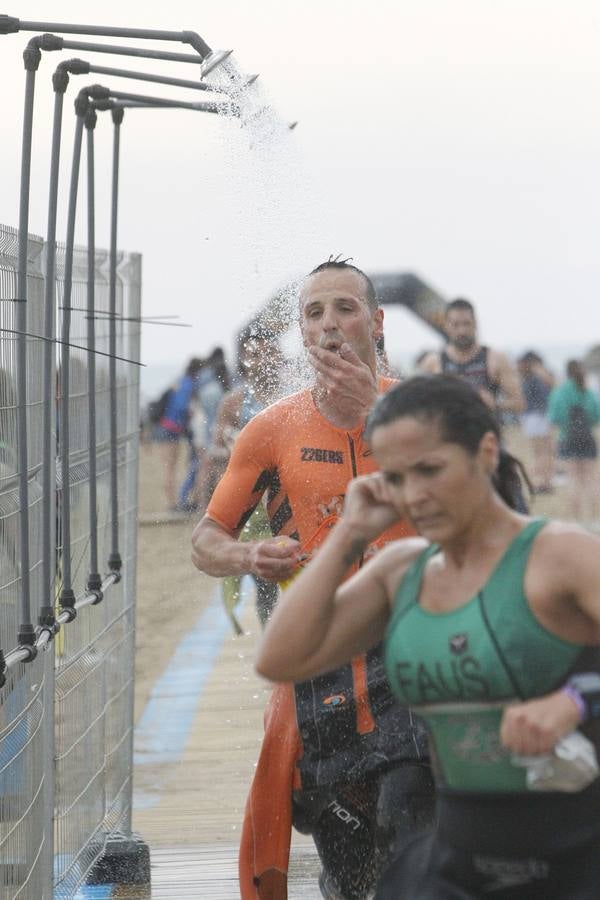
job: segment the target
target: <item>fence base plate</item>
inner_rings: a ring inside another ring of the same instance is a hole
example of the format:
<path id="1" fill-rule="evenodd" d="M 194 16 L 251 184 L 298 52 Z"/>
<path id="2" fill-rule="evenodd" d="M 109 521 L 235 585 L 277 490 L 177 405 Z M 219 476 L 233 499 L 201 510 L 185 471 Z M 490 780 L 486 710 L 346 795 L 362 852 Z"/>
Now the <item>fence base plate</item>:
<path id="1" fill-rule="evenodd" d="M 150 853 L 148 845 L 142 840 L 140 836 L 134 833 L 129 837 L 122 835 L 111 835 L 106 842 L 105 851 L 95 864 L 85 880 L 87 884 L 150 884 L 151 880 L 150 865 Z"/>

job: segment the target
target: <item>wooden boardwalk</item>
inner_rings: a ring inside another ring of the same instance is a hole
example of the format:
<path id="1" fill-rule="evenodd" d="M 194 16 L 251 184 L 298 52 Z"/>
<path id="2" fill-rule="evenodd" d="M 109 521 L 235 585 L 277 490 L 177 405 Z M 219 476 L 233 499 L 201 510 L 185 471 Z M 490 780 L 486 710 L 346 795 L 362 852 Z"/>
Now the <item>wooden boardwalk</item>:
<path id="1" fill-rule="evenodd" d="M 185 648 L 181 641 L 176 647 L 164 675 L 160 676 L 137 723 L 134 792 L 134 828 L 150 846 L 152 863 L 152 890 L 121 887 L 113 896 L 121 898 L 193 898 L 197 900 L 238 900 L 237 851 L 245 801 L 262 737 L 262 716 L 270 688 L 253 673 L 252 660 L 258 627 L 250 591 L 240 616 L 246 634 L 237 638 L 224 622 L 215 593 L 218 582 L 210 582 L 198 610 L 198 645 L 193 628 L 187 639 L 194 649 L 191 668 L 185 660 Z M 316 900 L 321 896 L 317 886 L 318 860 L 310 838 L 295 835 L 290 868 L 290 900 Z M 204 659 L 212 654 L 212 661 L 205 666 L 203 681 L 197 670 Z M 173 747 L 181 747 L 178 757 L 173 759 Z M 187 703 L 187 712 L 172 705 Z M 147 715 L 154 707 L 158 721 Z M 200 643 L 203 630 L 206 644 Z M 182 667 L 178 674 L 178 657 Z"/>
<path id="2" fill-rule="evenodd" d="M 237 845 L 201 845 L 194 847 L 169 849 L 165 848 L 152 851 L 152 885 L 150 891 L 146 888 L 121 887 L 112 896 L 118 900 L 181 900 L 239 900 L 237 873 Z M 314 851 L 309 845 L 295 846 L 290 865 L 288 899 L 293 900 L 318 900 L 321 896 L 316 885 L 319 870 Z"/>

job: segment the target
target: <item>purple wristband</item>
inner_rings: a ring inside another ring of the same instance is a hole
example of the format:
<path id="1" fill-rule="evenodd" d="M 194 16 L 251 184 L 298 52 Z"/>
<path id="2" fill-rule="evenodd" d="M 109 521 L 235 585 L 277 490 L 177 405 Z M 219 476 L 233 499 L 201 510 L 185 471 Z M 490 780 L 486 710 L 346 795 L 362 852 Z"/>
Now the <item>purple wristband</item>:
<path id="1" fill-rule="evenodd" d="M 587 708 L 585 702 L 579 692 L 575 688 L 568 684 L 561 688 L 561 692 L 567 695 L 575 704 L 578 710 L 581 723 L 587 718 Z"/>

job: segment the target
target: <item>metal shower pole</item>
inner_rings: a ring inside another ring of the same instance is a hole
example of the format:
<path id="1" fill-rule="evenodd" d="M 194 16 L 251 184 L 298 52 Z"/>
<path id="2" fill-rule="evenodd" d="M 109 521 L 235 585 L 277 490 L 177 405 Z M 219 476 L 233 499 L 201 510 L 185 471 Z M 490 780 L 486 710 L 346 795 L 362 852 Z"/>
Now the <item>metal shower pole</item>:
<path id="1" fill-rule="evenodd" d="M 201 82 L 96 66 L 78 58 L 60 62 L 52 77 L 55 96 L 53 120 L 45 265 L 44 334 L 48 340 L 44 342 L 43 355 L 44 387 L 43 414 L 43 454 L 42 477 L 43 496 L 42 545 L 42 574 L 43 598 L 38 621 L 41 626 L 51 628 L 55 625 L 54 610 L 51 600 L 54 568 L 53 559 L 55 550 L 52 535 L 54 518 L 53 513 L 55 487 L 53 433 L 54 386 L 52 376 L 54 347 L 51 342 L 55 335 L 54 306 L 56 247 L 56 229 L 63 102 L 70 76 L 91 73 L 116 74 L 122 77 L 167 84 L 198 90 L 219 91 L 223 89 Z M 68 42 L 54 35 L 46 34 L 38 41 L 42 50 L 64 49 L 70 46 L 91 51 L 144 57 L 153 54 L 142 48 L 119 47 L 87 42 Z M 113 543 L 108 563 L 110 571 L 119 572 L 121 567 L 117 538 Z M 182 54 L 165 52 L 159 54 L 160 58 L 169 61 L 181 61 Z M 198 63 L 199 56 L 186 54 L 185 61 Z M 109 344 L 116 345 L 116 340 L 111 341 L 110 332 L 113 326 L 109 324 Z M 110 361 L 109 378 L 113 370 L 113 361 Z M 111 283 L 114 276 L 111 268 Z"/>
<path id="2" fill-rule="evenodd" d="M 122 559 L 120 552 L 119 529 L 118 460 L 117 445 L 118 435 L 116 370 L 116 292 L 117 270 L 117 234 L 118 212 L 120 141 L 121 126 L 124 118 L 124 108 L 112 108 L 111 114 L 113 125 L 112 172 L 109 259 L 109 396 L 110 418 L 110 477 L 111 487 L 110 491 L 111 513 L 111 545 L 108 563 L 110 571 L 121 573 Z"/>
<path id="3" fill-rule="evenodd" d="M 126 28 L 110 26 L 95 26 L 82 24 L 26 21 L 3 13 L 0 17 L 0 34 L 8 34 L 23 31 L 38 32 L 56 32 L 64 34 L 92 35 L 108 37 L 121 37 L 138 39 L 186 43 L 193 47 L 203 59 L 211 55 L 212 50 L 197 32 L 187 30 L 179 31 L 152 29 Z"/>
<path id="4" fill-rule="evenodd" d="M 98 600 L 102 599 L 101 587 L 102 581 L 98 564 L 97 483 L 96 395 L 95 320 L 95 221 L 94 158 L 94 130 L 97 120 L 97 114 L 93 108 L 88 108 L 84 122 L 87 134 L 87 345 L 89 349 L 87 365 L 88 411 L 89 504 L 90 554 L 89 574 L 86 587 L 89 592 L 98 592 Z M 70 553 L 70 548 L 65 548 Z"/>
<path id="5" fill-rule="evenodd" d="M 186 54 L 142 48 L 126 47 L 120 45 L 98 44 L 94 46 L 94 53 L 106 53 L 110 54 L 193 64 L 200 65 L 200 77 L 203 78 L 224 62 L 232 54 L 232 50 L 220 51 L 213 51 L 209 57 L 204 60 L 196 54 Z M 87 42 L 74 41 L 54 35 L 52 36 L 57 45 L 51 49 L 90 50 L 92 45 Z M 251 76 L 255 78 L 259 76 Z"/>
<path id="6" fill-rule="evenodd" d="M 69 409 L 70 328 L 74 237 L 82 137 L 90 100 L 104 101 L 114 99 L 146 104 L 152 104 L 165 108 L 181 108 L 204 112 L 219 112 L 219 104 L 203 101 L 196 103 L 177 101 L 117 91 L 98 85 L 93 85 L 80 90 L 75 101 L 76 121 L 68 209 L 63 298 L 63 313 L 61 337 L 61 390 L 60 421 L 61 435 L 60 458 L 63 498 L 62 508 L 63 556 L 63 582 L 60 599 L 61 611 L 70 612 L 75 617 L 75 594 L 73 590 L 70 554 L 66 551 L 70 547 L 71 531 L 70 527 L 69 466 L 69 436 L 70 432 Z M 88 315 L 93 316 L 93 294 L 88 293 Z M 88 277 L 94 277 L 88 262 Z M 90 445 L 90 452 L 96 448 Z"/>
<path id="7" fill-rule="evenodd" d="M 27 436 L 27 266 L 31 156 L 35 76 L 41 57 L 43 35 L 30 41 L 23 55 L 26 72 L 22 146 L 18 238 L 17 291 L 17 370 L 16 374 L 17 400 L 17 427 L 20 507 L 19 528 L 21 567 L 21 621 L 18 633 L 19 644 L 29 648 L 28 659 L 34 659 L 36 632 L 31 619 L 31 599 L 29 531 L 28 443 Z M 172 41 L 190 44 L 203 60 L 211 55 L 211 49 L 195 31 L 165 31 L 150 29 L 138 29 L 27 21 L 2 14 L 0 18 L 0 34 L 9 34 L 24 31 L 44 32 L 55 31 L 66 33 L 89 34 L 111 37 L 130 37 L 142 39 Z"/>

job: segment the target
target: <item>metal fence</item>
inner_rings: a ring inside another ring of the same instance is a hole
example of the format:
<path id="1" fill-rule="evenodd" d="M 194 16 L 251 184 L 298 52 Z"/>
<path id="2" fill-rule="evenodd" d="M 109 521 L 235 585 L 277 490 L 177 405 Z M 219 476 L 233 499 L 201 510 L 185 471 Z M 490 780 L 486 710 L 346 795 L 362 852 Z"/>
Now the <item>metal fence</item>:
<path id="1" fill-rule="evenodd" d="M 116 362 L 116 411 L 117 415 L 116 472 L 119 548 L 123 564 L 121 580 L 107 579 L 100 603 L 86 602 L 30 662 L 18 662 L 6 670 L 6 684 L 0 690 L 0 900 L 72 897 L 103 851 L 108 836 L 131 831 L 133 688 L 139 386 L 138 366 L 121 360 Z M 59 400 L 63 390 L 59 352 L 55 354 L 52 377 L 56 402 L 52 415 L 55 434 L 51 443 L 58 456 L 62 442 L 68 440 L 68 488 L 53 455 L 56 489 L 52 498 L 54 596 L 49 601 L 57 612 L 65 564 L 69 561 L 74 595 L 91 601 L 87 583 L 95 552 L 104 578 L 115 537 L 112 502 L 109 361 L 109 354 L 108 253 L 96 251 L 95 380 L 90 384 L 90 358 L 86 308 L 87 251 L 76 248 L 74 257 L 69 370 L 69 430 L 61 429 Z M 0 645 L 5 654 L 17 645 L 21 576 L 17 440 L 16 357 L 16 295 L 17 231 L 0 225 Z M 49 600 L 43 596 L 42 562 L 43 342 L 39 337 L 44 328 L 43 240 L 29 238 L 27 321 L 28 342 L 27 394 L 30 566 L 33 617 Z M 117 272 L 116 321 L 117 355 L 125 360 L 139 360 L 141 279 L 141 257 L 121 253 Z M 56 297 L 58 330 L 60 334 L 64 248 L 58 247 Z M 65 502 L 70 506 L 70 542 L 64 546 L 61 519 Z M 95 427 L 95 441 L 90 451 L 90 409 Z"/>

